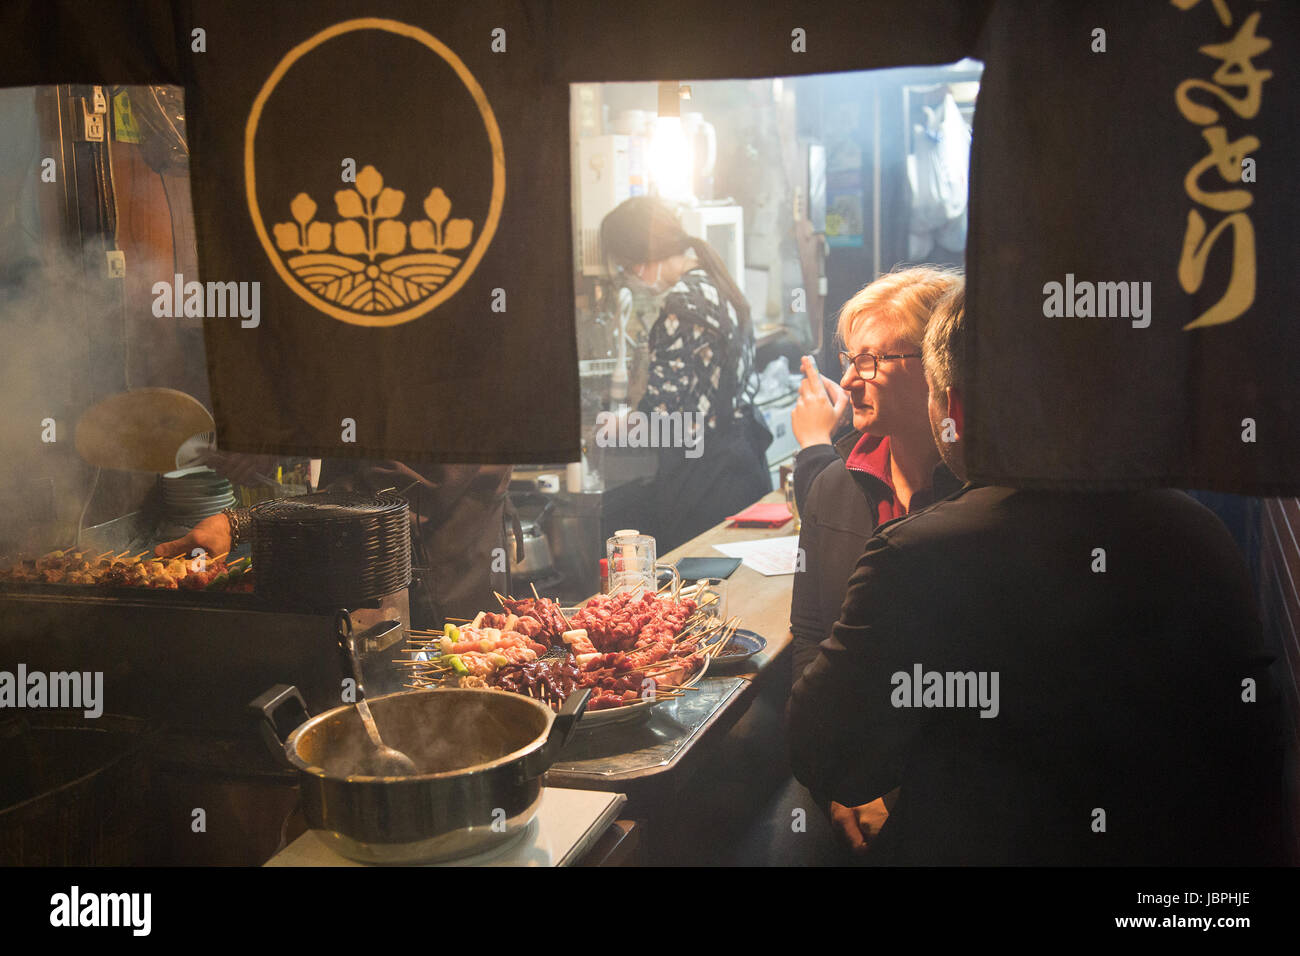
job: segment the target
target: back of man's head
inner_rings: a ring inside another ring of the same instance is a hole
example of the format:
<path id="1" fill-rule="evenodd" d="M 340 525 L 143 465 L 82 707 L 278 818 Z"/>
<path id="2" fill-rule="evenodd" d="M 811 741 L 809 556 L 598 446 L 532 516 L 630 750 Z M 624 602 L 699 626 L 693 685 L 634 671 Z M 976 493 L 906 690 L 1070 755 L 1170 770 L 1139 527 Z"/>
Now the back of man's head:
<path id="1" fill-rule="evenodd" d="M 964 389 L 966 384 L 965 349 L 964 282 L 959 282 L 936 305 L 928 323 L 923 341 L 923 362 L 927 380 L 932 390 L 941 392 L 949 388 Z"/>
<path id="2" fill-rule="evenodd" d="M 936 305 L 929 321 L 922 344 L 922 359 L 930 396 L 928 410 L 932 433 L 941 456 L 950 469 L 958 478 L 965 479 L 965 464 L 960 442 L 965 432 L 966 358 L 966 328 L 964 310 L 964 282 L 959 282 Z"/>

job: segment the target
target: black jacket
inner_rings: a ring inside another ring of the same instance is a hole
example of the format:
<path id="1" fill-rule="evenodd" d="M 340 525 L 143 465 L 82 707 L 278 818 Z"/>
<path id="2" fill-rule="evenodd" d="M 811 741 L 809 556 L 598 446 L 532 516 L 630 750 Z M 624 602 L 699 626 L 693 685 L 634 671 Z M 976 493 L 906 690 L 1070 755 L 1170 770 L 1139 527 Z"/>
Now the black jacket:
<path id="1" fill-rule="evenodd" d="M 395 488 L 411 504 L 413 577 L 409 597 L 414 626 L 441 627 L 447 616 L 472 617 L 479 611 L 495 607 L 494 590 L 510 591 L 506 570 L 507 541 L 504 522 L 508 486 L 512 470 L 510 466 L 476 465 L 408 464 L 389 460 L 365 461 L 325 459 L 321 484 L 333 491 L 348 490 L 372 494 L 384 488 Z"/>
<path id="2" fill-rule="evenodd" d="M 1114 864 L 1223 865 L 1279 862 L 1282 837 L 1281 721 L 1246 565 L 1218 518 L 1181 492 L 1166 490 L 1097 494 L 1023 491 L 967 485 L 961 492 L 919 513 L 885 524 L 870 542 L 850 581 L 842 617 L 791 694 L 791 766 L 816 798 L 858 806 L 900 786 L 900 798 L 871 853 L 877 862 L 919 864 Z M 984 718 L 971 707 L 900 707 L 901 676 L 920 665 L 923 671 L 998 674 L 997 717 Z M 1255 682 L 1255 702 L 1242 701 L 1247 680 Z"/>
<path id="3" fill-rule="evenodd" d="M 839 617 L 849 578 L 877 524 L 878 504 L 889 489 L 877 478 L 847 469 L 846 459 L 863 435 L 851 428 L 838 434 L 835 444 L 812 445 L 799 451 L 794 466 L 795 496 L 801 522 L 799 546 L 803 549 L 804 570 L 794 575 L 790 624 L 793 637 L 793 674 L 796 679 L 816 655 L 818 645 L 829 636 L 832 626 Z M 961 484 L 941 462 L 935 469 L 932 492 L 915 496 L 913 511 L 958 490 Z"/>

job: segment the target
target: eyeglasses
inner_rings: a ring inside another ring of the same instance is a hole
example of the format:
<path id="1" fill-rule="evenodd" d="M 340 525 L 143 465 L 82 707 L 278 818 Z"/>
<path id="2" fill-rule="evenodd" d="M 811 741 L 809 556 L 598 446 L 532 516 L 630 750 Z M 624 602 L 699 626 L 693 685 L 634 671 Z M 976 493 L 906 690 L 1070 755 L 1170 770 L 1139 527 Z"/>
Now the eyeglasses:
<path id="1" fill-rule="evenodd" d="M 841 369 L 842 373 L 847 373 L 850 363 L 854 366 L 859 377 L 865 381 L 873 380 L 877 374 L 879 360 L 887 360 L 922 357 L 920 353 L 885 354 L 877 355 L 870 352 L 863 352 L 856 355 L 851 355 L 845 351 L 839 352 Z"/>

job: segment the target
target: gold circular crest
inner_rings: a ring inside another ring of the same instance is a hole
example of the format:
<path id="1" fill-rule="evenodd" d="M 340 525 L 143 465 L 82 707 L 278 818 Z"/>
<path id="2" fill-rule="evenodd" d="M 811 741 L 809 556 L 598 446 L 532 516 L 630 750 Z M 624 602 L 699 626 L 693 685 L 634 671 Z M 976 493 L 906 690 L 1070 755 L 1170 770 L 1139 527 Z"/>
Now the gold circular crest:
<path id="1" fill-rule="evenodd" d="M 474 76 L 453 51 L 426 31 L 397 21 L 377 18 L 361 18 L 341 22 L 322 31 L 292 49 L 273 70 L 254 101 L 245 129 L 244 167 L 248 208 L 260 242 L 284 282 L 310 306 L 347 323 L 366 326 L 393 326 L 420 317 L 454 295 L 470 277 L 489 246 L 497 228 L 505 192 L 504 152 L 499 128 L 487 98 Z M 307 193 L 299 193 L 269 235 L 257 203 L 254 158 L 255 137 L 265 103 L 289 69 L 303 56 L 334 37 L 357 30 L 381 30 L 416 40 L 442 58 L 455 72 L 476 103 L 492 148 L 492 189 L 487 218 L 476 232 L 472 219 L 451 217 L 453 201 L 436 185 L 423 199 L 422 210 L 428 218 L 405 222 L 398 219 L 406 199 L 403 192 L 384 186 L 381 172 L 368 164 L 357 173 L 355 184 L 334 194 L 339 222 L 316 221 L 317 204 Z M 469 248 L 463 259 L 457 254 Z"/>

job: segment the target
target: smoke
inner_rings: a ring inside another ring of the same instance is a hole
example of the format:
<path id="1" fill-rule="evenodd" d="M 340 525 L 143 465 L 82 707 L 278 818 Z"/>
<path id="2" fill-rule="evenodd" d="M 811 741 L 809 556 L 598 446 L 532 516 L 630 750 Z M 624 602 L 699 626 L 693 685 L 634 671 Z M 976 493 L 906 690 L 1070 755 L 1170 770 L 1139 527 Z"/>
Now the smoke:
<path id="1" fill-rule="evenodd" d="M 87 334 L 85 283 L 78 264 L 61 255 L 42 261 L 30 258 L 0 262 L 0 332 L 4 342 L 0 354 L 0 396 L 4 413 L 0 418 L 0 553 L 45 547 L 46 542 L 69 541 L 94 471 L 77 457 L 73 440 L 76 420 L 89 397 L 86 388 L 92 376 L 92 339 Z"/>
<path id="2" fill-rule="evenodd" d="M 96 471 L 75 452 L 75 425 L 83 412 L 98 401 L 129 388 L 158 385 L 180 388 L 206 401 L 202 346 L 196 325 L 153 317 L 150 285 L 161 278 L 170 281 L 176 269 L 170 226 L 172 211 L 160 180 L 144 163 L 138 146 L 112 143 L 119 218 L 119 244 L 126 257 L 126 278 L 110 278 L 106 254 L 111 246 L 90 221 L 97 201 L 90 182 L 70 183 L 72 166 L 63 167 L 57 139 L 39 121 L 58 107 L 54 87 L 0 90 L 0 357 L 0 560 L 71 544 Z M 95 499 L 85 518 L 92 525 L 136 509 L 156 479 L 152 474 L 104 471 L 94 489 Z M 187 192 L 173 181 L 171 195 Z"/>

